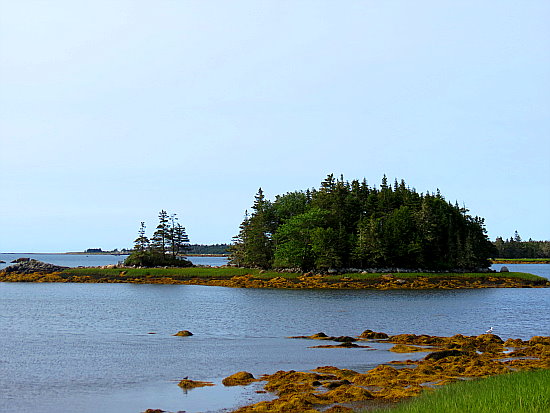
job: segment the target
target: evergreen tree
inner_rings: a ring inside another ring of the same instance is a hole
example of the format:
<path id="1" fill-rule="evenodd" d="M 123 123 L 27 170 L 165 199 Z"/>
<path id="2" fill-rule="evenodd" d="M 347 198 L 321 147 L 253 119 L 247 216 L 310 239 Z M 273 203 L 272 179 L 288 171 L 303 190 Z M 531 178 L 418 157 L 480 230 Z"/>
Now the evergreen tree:
<path id="1" fill-rule="evenodd" d="M 169 243 L 170 237 L 169 220 L 169 216 L 165 210 L 161 210 L 158 215 L 159 223 L 154 234 L 152 238 L 152 246 L 154 250 L 161 254 L 164 259 L 166 257 L 167 249 Z"/>
<path id="2" fill-rule="evenodd" d="M 140 227 L 138 231 L 138 237 L 134 242 L 134 249 L 137 251 L 143 252 L 147 250 L 149 246 L 149 240 L 145 234 L 146 234 L 146 229 L 145 222 L 142 221 L 140 224 Z"/>
<path id="3" fill-rule="evenodd" d="M 142 266 L 147 267 L 164 266 L 188 267 L 194 265 L 185 258 L 180 257 L 180 254 L 185 254 L 189 246 L 189 240 L 184 227 L 177 222 L 176 214 L 169 216 L 166 211 L 162 210 L 159 214 L 159 223 L 154 234 L 150 242 L 145 233 L 145 223 L 141 222 L 140 228 L 138 232 L 138 237 L 135 241 L 134 251 L 125 259 L 125 265 L 130 266 Z"/>

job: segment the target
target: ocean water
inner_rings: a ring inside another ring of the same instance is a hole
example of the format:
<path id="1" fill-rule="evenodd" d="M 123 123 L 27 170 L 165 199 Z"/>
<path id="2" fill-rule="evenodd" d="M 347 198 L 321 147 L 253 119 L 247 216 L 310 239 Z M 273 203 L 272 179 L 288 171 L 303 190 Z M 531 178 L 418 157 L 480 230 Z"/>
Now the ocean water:
<path id="1" fill-rule="evenodd" d="M 0 260 L 5 262 L 0 264 L 0 270 L 11 264 L 14 259 L 25 257 L 57 265 L 69 267 L 90 266 L 99 266 L 117 264 L 125 259 L 128 255 L 115 255 L 73 254 L 51 253 L 52 254 L 42 253 L 0 253 Z M 196 265 L 202 265 L 219 266 L 227 264 L 227 257 L 213 257 L 196 256 L 187 258 Z"/>
<path id="2" fill-rule="evenodd" d="M 307 335 L 322 331 L 330 335 L 357 335 L 367 329 L 395 334 L 402 333 L 430 334 L 447 336 L 457 334 L 478 335 L 490 327 L 503 338 L 529 338 L 535 335 L 550 335 L 550 289 L 500 289 L 411 291 L 238 289 L 218 287 L 172 285 L 0 283 L 0 411 L 27 413 L 91 412 L 138 413 L 152 407 L 174 412 L 226 412 L 237 407 L 272 397 L 268 394 L 256 394 L 262 383 L 244 387 L 225 388 L 221 383 L 222 378 L 244 369 L 257 376 L 279 370 L 307 370 L 330 364 L 363 372 L 387 361 L 424 356 L 389 353 L 387 344 L 373 344 L 371 349 L 322 349 L 308 348 L 319 343 L 286 337 L 294 335 Z M 176 383 L 187 375 L 191 379 L 213 381 L 215 386 L 182 391 Z M 550 275 L 550 265 L 520 265 L 507 265 L 510 270 Z M 184 329 L 192 331 L 193 337 L 173 337 L 174 333 Z M 92 265 L 85 259 L 105 256 L 80 256 L 80 265 Z"/>
<path id="3" fill-rule="evenodd" d="M 457 334 L 478 335 L 491 327 L 503 338 L 529 338 L 535 335 L 550 335 L 550 289 L 492 289 L 412 291 L 242 289 L 200 286 L 115 284 L 53 284 L 0 283 L 0 411 L 27 413 L 91 412 L 138 413 L 152 407 L 174 412 L 220 412 L 270 397 L 255 392 L 261 384 L 227 389 L 220 383 L 223 377 L 245 369 L 257 376 L 279 370 L 307 370 L 330 364 L 363 372 L 387 361 L 423 356 L 389 353 L 387 344 L 375 344 L 373 349 L 317 349 L 308 347 L 319 343 L 298 339 L 287 339 L 293 335 L 307 335 L 322 331 L 330 335 L 357 335 L 366 329 L 390 333 L 422 333 L 447 336 Z M 217 385 L 183 392 L 176 384 L 186 375 L 191 379 L 212 381 Z M 192 331 L 193 337 L 173 337 L 174 333 L 184 329 Z"/>

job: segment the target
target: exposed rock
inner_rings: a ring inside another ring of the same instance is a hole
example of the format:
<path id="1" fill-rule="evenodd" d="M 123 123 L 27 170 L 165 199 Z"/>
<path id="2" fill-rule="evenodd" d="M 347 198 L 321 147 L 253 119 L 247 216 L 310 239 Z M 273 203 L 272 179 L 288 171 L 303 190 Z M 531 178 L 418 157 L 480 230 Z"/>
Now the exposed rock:
<path id="1" fill-rule="evenodd" d="M 192 380 L 186 379 L 182 379 L 178 384 L 179 387 L 186 390 L 195 388 L 200 387 L 210 386 L 214 386 L 213 382 L 199 381 Z"/>
<path id="2" fill-rule="evenodd" d="M 458 350 L 444 350 L 442 351 L 438 351 L 430 353 L 423 359 L 426 360 L 440 360 L 447 357 L 458 357 L 471 354 L 469 352 Z"/>
<path id="3" fill-rule="evenodd" d="M 386 339 L 390 337 L 385 333 L 381 332 L 375 332 L 369 329 L 366 329 L 360 336 L 360 338 L 367 339 Z"/>
<path id="4" fill-rule="evenodd" d="M 147 409 L 147 410 L 142 413 L 163 413 L 166 411 L 159 409 Z"/>
<path id="5" fill-rule="evenodd" d="M 26 258 L 20 258 L 15 260 L 16 264 L 8 266 L 3 270 L 7 273 L 29 274 L 34 273 L 49 273 L 58 272 L 68 268 L 69 267 L 58 266 L 53 264 L 47 263 L 42 262 L 37 260 Z"/>
<path id="6" fill-rule="evenodd" d="M 31 258 L 21 257 L 16 259 L 12 261 L 10 262 L 12 263 L 16 263 L 29 262 Z"/>
<path id="7" fill-rule="evenodd" d="M 397 353 L 408 353 L 417 352 L 430 351 L 429 349 L 413 346 L 402 344 L 395 344 L 389 351 Z"/>
<path id="8" fill-rule="evenodd" d="M 187 330 L 182 330 L 173 335 L 174 336 L 179 336 L 183 337 L 194 336 L 192 335 L 194 334 Z"/>
<path id="9" fill-rule="evenodd" d="M 349 336 L 340 336 L 338 337 L 334 337 L 333 336 L 332 341 L 341 342 L 354 342 L 358 340 L 354 338 Z"/>
<path id="10" fill-rule="evenodd" d="M 350 385 L 351 383 L 351 382 L 345 379 L 341 380 L 337 380 L 328 382 L 322 385 L 328 389 L 333 389 L 343 385 Z"/>
<path id="11" fill-rule="evenodd" d="M 503 344 L 504 342 L 498 335 L 490 334 L 482 334 L 477 336 L 477 340 L 486 343 L 490 343 Z"/>
<path id="12" fill-rule="evenodd" d="M 508 267 L 504 266 L 502 268 L 501 266 L 500 272 L 509 272 L 509 271 Z"/>
<path id="13" fill-rule="evenodd" d="M 229 376 L 222 380 L 222 384 L 225 386 L 247 385 L 256 380 L 252 374 L 246 371 L 242 371 Z"/>

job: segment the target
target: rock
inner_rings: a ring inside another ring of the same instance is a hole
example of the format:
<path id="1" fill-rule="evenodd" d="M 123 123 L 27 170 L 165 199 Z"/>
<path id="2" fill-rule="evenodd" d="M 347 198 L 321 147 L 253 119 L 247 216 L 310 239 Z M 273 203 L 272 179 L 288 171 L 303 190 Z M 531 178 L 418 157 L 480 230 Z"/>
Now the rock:
<path id="1" fill-rule="evenodd" d="M 10 262 L 13 263 L 18 263 L 29 262 L 30 260 L 30 258 L 20 257 L 22 258 L 18 258 Z"/>
<path id="2" fill-rule="evenodd" d="M 190 331 L 186 330 L 182 330 L 173 335 L 173 336 L 177 336 L 184 337 L 193 336 L 193 335 Z"/>
<path id="3" fill-rule="evenodd" d="M 340 336 L 338 337 L 333 337 L 332 340 L 338 342 L 354 342 L 358 340 L 354 338 L 349 336 Z"/>
<path id="4" fill-rule="evenodd" d="M 419 347 L 402 344 L 395 344 L 389 351 L 397 353 L 409 353 L 416 352 L 429 351 L 428 349 Z"/>
<path id="5" fill-rule="evenodd" d="M 147 409 L 144 413 L 163 413 L 166 411 L 159 409 Z"/>
<path id="6" fill-rule="evenodd" d="M 509 272 L 509 270 L 506 266 L 502 266 L 504 267 L 501 267 L 500 272 Z"/>
<path id="7" fill-rule="evenodd" d="M 502 344 L 505 342 L 498 335 L 490 334 L 482 334 L 477 336 L 477 340 L 480 341 L 484 343 L 491 343 Z"/>
<path id="8" fill-rule="evenodd" d="M 5 261 L 1 260 L 0 259 L 0 264 L 2 264 L 7 263 Z"/>
<path id="9" fill-rule="evenodd" d="M 3 269 L 7 273 L 29 274 L 33 273 L 49 273 L 58 272 L 68 268 L 69 267 L 64 267 L 42 262 L 37 260 L 26 258 L 20 258 L 14 261 L 18 262 Z"/>
<path id="10" fill-rule="evenodd" d="M 256 380 L 252 374 L 246 371 L 242 371 L 229 376 L 222 380 L 222 384 L 225 386 L 247 385 Z"/>
<path id="11" fill-rule="evenodd" d="M 540 344 L 546 345 L 550 345 L 550 336 L 533 336 L 529 341 L 530 346 L 531 345 Z"/>
<path id="12" fill-rule="evenodd" d="M 441 351 L 438 351 L 430 353 L 423 359 L 426 360 L 434 360 L 434 361 L 442 359 L 448 357 L 457 357 L 472 354 L 470 353 L 465 351 L 457 350 L 445 350 Z"/>
<path id="13" fill-rule="evenodd" d="M 323 385 L 325 387 L 328 389 L 333 389 L 343 385 L 350 385 L 351 383 L 351 382 L 345 379 L 341 380 L 331 381 Z"/>
<path id="14" fill-rule="evenodd" d="M 212 382 L 200 381 L 191 380 L 187 379 L 182 379 L 178 384 L 178 386 L 185 390 L 191 389 L 199 387 L 211 386 L 215 386 Z"/>
<path id="15" fill-rule="evenodd" d="M 390 337 L 385 333 L 381 332 L 375 332 L 371 330 L 368 329 L 363 332 L 360 336 L 360 338 L 367 339 L 386 339 Z"/>

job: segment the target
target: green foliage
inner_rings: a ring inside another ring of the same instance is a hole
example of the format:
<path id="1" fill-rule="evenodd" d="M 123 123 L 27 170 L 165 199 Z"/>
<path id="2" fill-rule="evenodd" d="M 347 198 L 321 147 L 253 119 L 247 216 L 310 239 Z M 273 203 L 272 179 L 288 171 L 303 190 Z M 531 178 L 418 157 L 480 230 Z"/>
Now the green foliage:
<path id="1" fill-rule="evenodd" d="M 150 241 L 145 234 L 145 223 L 141 222 L 138 236 L 134 242 L 134 249 L 124 262 L 125 266 L 154 267 L 159 266 L 182 267 L 187 267 L 192 266 L 192 263 L 180 256 L 188 250 L 189 239 L 184 228 L 177 221 L 176 213 L 170 216 L 162 209 L 159 214 L 159 223 L 153 236 Z"/>
<path id="2" fill-rule="evenodd" d="M 228 253 L 229 244 L 215 244 L 211 245 L 195 244 L 189 244 L 187 254 L 193 254 L 216 255 L 224 255 Z"/>
<path id="3" fill-rule="evenodd" d="M 550 258 L 550 241 L 536 241 L 529 239 L 529 241 L 523 241 L 517 231 L 516 231 L 513 237 L 505 241 L 502 237 L 497 237 L 494 244 L 497 250 L 495 258 Z"/>
<path id="4" fill-rule="evenodd" d="M 243 222 L 240 227 L 240 232 L 234 239 L 234 244 L 230 249 L 231 256 L 230 262 L 239 266 L 246 266 L 254 268 L 271 268 L 273 257 L 272 231 L 273 229 L 273 208 L 271 202 L 265 199 L 261 187 L 255 197 L 255 201 L 253 207 L 253 214 L 249 217 L 247 213 Z"/>
<path id="5" fill-rule="evenodd" d="M 447 202 L 438 190 L 435 194 L 420 194 L 406 186 L 403 180 L 394 182 L 393 186 L 389 185 L 385 176 L 379 189 L 368 185 L 366 180 L 347 182 L 341 177 L 336 180 L 331 173 L 321 184 L 319 189 L 291 192 L 276 197 L 273 203 L 265 199 L 261 188 L 256 196 L 251 215 L 247 213 L 231 248 L 231 262 L 239 266 L 266 268 L 298 268 L 304 271 L 312 269 L 392 267 L 414 269 L 441 270 L 461 269 L 468 270 L 487 268 L 490 264 L 488 258 L 494 255 L 494 248 L 487 238 L 483 218 L 469 216 L 466 209 Z"/>

